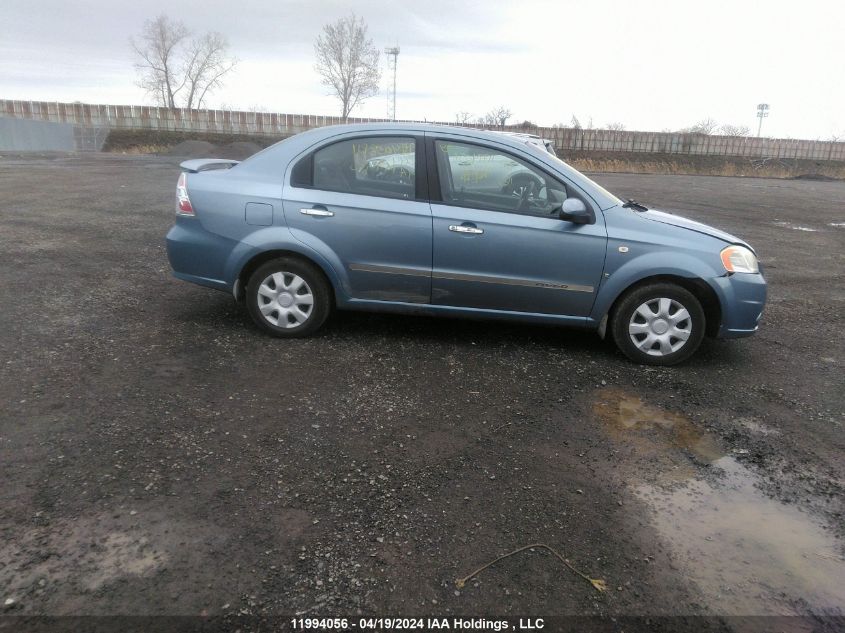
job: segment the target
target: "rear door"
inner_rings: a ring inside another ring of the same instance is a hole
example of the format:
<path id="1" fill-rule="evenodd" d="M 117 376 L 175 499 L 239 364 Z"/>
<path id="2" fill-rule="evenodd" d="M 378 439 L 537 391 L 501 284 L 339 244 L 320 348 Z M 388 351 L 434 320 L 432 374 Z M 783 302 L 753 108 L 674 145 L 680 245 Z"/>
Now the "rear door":
<path id="1" fill-rule="evenodd" d="M 292 170 L 290 187 L 286 192 L 284 207 L 287 224 L 297 238 L 321 253 L 332 252 L 343 267 L 349 286 L 346 290 L 353 299 L 363 299 L 423 303 L 430 302 L 432 256 L 431 251 L 431 210 L 426 198 L 425 173 L 423 144 L 422 137 L 366 135 L 348 138 L 322 146 L 299 160 Z"/>
<path id="2" fill-rule="evenodd" d="M 607 239 L 603 215 L 587 196 L 510 150 L 471 143 L 441 135 L 431 137 L 428 147 L 431 158 L 429 172 L 432 190 L 433 242 L 432 303 L 449 306 L 585 317 L 589 315 L 603 271 Z M 595 224 L 575 224 L 559 219 L 557 209 L 566 197 L 579 197 L 594 211 Z"/>

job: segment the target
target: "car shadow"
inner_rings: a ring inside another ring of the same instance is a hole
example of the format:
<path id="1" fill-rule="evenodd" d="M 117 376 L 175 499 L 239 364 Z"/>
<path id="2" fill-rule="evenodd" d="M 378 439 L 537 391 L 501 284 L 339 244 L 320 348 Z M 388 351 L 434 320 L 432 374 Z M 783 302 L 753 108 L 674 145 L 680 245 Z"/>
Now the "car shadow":
<path id="1" fill-rule="evenodd" d="M 748 353 L 749 340 L 745 339 L 731 340 L 715 339 L 705 337 L 697 351 L 680 366 L 692 369 L 716 369 L 730 367 L 734 369 L 740 369 L 744 366 L 752 367 L 758 361 Z"/>
<path id="2" fill-rule="evenodd" d="M 314 335 L 315 339 L 327 338 L 335 342 L 348 342 L 382 344 L 388 343 L 401 345 L 405 341 L 434 343 L 495 349 L 510 345 L 519 346 L 534 346 L 551 350 L 559 350 L 580 356 L 587 360 L 602 360 L 631 364 L 609 339 L 602 340 L 595 332 L 562 326 L 440 316 L 427 316 L 351 311 L 335 311 L 321 330 Z M 199 310 L 194 303 L 191 310 L 183 315 L 193 323 L 215 328 L 224 327 L 236 333 L 266 336 L 252 322 L 245 308 L 225 296 L 214 293 Z M 679 367 L 693 369 L 706 369 L 729 365 L 743 365 L 751 361 L 743 341 L 725 341 L 705 338 L 697 352 Z"/>
<path id="3" fill-rule="evenodd" d="M 410 338 L 441 343 L 496 347 L 506 344 L 523 345 L 534 345 L 612 355 L 613 350 L 594 332 L 561 326 L 442 316 L 425 316 L 382 313 L 368 313 L 353 311 L 337 311 L 325 326 L 324 334 L 338 339 L 366 337 L 402 341 Z"/>

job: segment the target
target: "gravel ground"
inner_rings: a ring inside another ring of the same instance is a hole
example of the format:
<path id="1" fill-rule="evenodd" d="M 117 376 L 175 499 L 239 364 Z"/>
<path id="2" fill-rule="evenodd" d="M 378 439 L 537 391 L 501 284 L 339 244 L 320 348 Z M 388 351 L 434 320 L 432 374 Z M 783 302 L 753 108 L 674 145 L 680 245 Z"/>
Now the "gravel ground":
<path id="1" fill-rule="evenodd" d="M 599 174 L 595 179 L 619 194 L 739 233 L 759 250 L 770 286 L 770 300 L 759 335 L 738 342 L 710 341 L 684 366 L 668 369 L 635 367 L 595 335 L 543 327 L 340 312 L 320 337 L 280 342 L 260 334 L 229 296 L 172 279 L 162 241 L 171 223 L 177 159 L 102 155 L 0 157 L 0 500 L 0 600 L 7 614 L 491 615 L 842 615 L 845 604 L 843 545 L 843 421 L 844 183 L 707 177 Z M 456 580 L 498 556 L 531 543 L 548 544 L 588 577 L 607 581 L 601 593 L 541 547 L 511 556 L 457 587 Z"/>

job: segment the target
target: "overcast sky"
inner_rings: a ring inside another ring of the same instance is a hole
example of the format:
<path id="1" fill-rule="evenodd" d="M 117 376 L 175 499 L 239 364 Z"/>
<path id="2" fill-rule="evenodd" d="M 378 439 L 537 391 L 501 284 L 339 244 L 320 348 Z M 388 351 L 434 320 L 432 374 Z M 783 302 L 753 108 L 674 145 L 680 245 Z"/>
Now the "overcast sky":
<path id="1" fill-rule="evenodd" d="M 763 124 L 764 135 L 824 139 L 845 133 L 845 3 L 832 0 L 768 1 L 603 0 L 513 1 L 408 0 L 343 2 L 335 0 L 153 0 L 132 2 L 93 0 L 0 0 L 0 98 L 126 104 L 151 103 L 137 85 L 128 38 L 141 30 L 144 20 L 163 12 L 186 23 L 195 32 L 214 30 L 225 33 L 240 63 L 223 88 L 212 96 L 208 105 L 296 113 L 337 114 L 339 106 L 320 84 L 314 69 L 313 43 L 322 25 L 354 10 L 365 19 L 377 47 L 400 45 L 397 117 L 451 121 L 460 110 L 479 115 L 501 104 L 512 110 L 515 121 L 528 119 L 542 125 L 569 123 L 573 115 L 598 127 L 615 121 L 637 130 L 675 130 L 705 118 L 756 129 L 756 105 L 769 102 L 772 114 Z M 386 116 L 384 91 L 352 113 L 363 116 Z"/>

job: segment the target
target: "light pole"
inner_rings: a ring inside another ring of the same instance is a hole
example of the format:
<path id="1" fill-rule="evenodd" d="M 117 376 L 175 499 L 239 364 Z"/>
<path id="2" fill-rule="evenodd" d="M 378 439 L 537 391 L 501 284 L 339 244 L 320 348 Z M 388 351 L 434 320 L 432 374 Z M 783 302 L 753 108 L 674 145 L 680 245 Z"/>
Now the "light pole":
<path id="1" fill-rule="evenodd" d="M 388 101 L 388 119 L 396 121 L 396 80 L 398 57 L 401 48 L 397 47 L 389 47 L 384 50 L 388 57 L 388 71 L 392 73 L 392 88 L 388 79 L 387 97 Z"/>
<path id="2" fill-rule="evenodd" d="M 757 106 L 757 116 L 759 120 L 758 124 L 758 128 L 757 137 L 760 137 L 761 133 L 762 122 L 764 118 L 769 116 L 769 104 L 762 103 Z"/>

